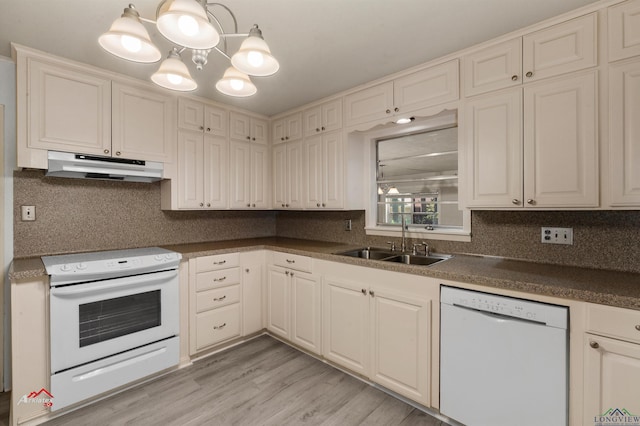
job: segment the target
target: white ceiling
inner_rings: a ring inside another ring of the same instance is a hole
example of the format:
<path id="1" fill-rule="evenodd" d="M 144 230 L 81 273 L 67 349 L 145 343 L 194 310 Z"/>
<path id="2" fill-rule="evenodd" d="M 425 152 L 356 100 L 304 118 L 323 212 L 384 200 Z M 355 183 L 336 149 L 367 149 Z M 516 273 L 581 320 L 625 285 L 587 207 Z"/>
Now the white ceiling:
<path id="1" fill-rule="evenodd" d="M 250 98 L 234 99 L 218 93 L 213 86 L 228 65 L 228 59 L 213 52 L 209 55 L 209 64 L 200 73 L 192 67 L 192 74 L 200 85 L 195 94 L 267 115 L 273 115 L 464 48 L 599 0 L 221 0 L 237 17 L 240 32 L 247 32 L 254 22 L 259 25 L 267 42 L 280 64 L 280 71 L 273 76 L 253 78 L 259 92 Z M 0 0 L 0 55 L 11 56 L 10 41 L 148 81 L 159 64 L 135 64 L 114 57 L 100 48 L 96 40 L 131 1 L 145 18 L 154 19 L 158 0 Z M 168 52 L 171 46 L 151 25 L 147 25 L 152 38 L 163 52 Z M 219 8 L 214 8 L 225 26 L 225 31 L 232 32 L 227 15 Z M 240 40 L 229 43 L 230 54 L 236 51 Z"/>

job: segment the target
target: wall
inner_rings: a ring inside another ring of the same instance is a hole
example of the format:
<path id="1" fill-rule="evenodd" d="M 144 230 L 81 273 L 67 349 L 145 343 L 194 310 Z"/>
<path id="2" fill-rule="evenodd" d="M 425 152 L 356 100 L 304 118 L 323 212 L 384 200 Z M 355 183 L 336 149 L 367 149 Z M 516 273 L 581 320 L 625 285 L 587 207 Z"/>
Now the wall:
<path id="1" fill-rule="evenodd" d="M 74 252 L 116 249 L 269 236 L 276 235 L 276 212 L 266 211 L 189 211 L 181 212 L 160 210 L 160 184 L 130 183 L 44 177 L 44 171 L 14 171 L 14 188 L 15 200 L 13 212 L 14 226 L 14 257 L 24 257 Z M 20 219 L 20 205 L 36 205 L 36 222 L 22 222 Z"/>
<path id="2" fill-rule="evenodd" d="M 468 243 L 426 240 L 434 251 L 445 253 L 468 253 L 522 259 L 538 262 L 571 265 L 593 268 L 640 272 L 640 211 L 628 211 L 518 212 L 496 211 L 474 211 L 472 215 L 472 241 Z M 364 211 L 347 212 L 279 212 L 277 224 L 277 236 L 346 242 L 366 246 L 386 247 L 386 241 L 393 240 L 398 242 L 398 238 L 367 236 L 364 231 Z M 540 239 L 541 226 L 572 227 L 574 231 L 574 246 L 541 244 Z M 351 219 L 353 231 L 344 231 L 344 219 Z"/>

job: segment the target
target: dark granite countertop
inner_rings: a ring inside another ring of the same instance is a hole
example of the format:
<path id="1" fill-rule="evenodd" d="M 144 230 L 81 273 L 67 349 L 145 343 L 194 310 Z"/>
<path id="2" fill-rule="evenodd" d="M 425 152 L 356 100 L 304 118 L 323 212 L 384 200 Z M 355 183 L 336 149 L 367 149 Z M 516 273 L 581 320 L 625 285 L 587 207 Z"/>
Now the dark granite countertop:
<path id="1" fill-rule="evenodd" d="M 428 267 L 354 258 L 334 254 L 357 246 L 335 243 L 274 237 L 263 238 L 162 246 L 165 248 L 182 253 L 184 259 L 223 253 L 267 249 L 314 257 L 315 258 L 431 277 L 439 279 L 475 284 L 492 288 L 505 289 L 640 310 L 640 274 L 614 271 L 545 264 L 493 257 L 457 254 L 453 258 Z M 45 276 L 46 272 L 39 257 L 14 259 L 9 275 L 10 280 L 17 281 Z"/>

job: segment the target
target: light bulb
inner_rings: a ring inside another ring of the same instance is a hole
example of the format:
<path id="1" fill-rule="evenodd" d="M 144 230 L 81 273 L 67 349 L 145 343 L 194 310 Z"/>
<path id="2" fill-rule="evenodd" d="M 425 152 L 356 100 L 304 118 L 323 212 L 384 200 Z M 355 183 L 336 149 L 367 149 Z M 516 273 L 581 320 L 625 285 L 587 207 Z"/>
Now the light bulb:
<path id="1" fill-rule="evenodd" d="M 128 51 L 133 53 L 138 52 L 142 49 L 142 44 L 140 40 L 138 38 L 127 35 L 123 35 L 121 38 L 121 45 Z"/>
<path id="2" fill-rule="evenodd" d="M 167 75 L 167 80 L 171 83 L 175 85 L 178 85 L 182 83 L 183 79 L 183 77 L 182 76 L 170 73 L 168 74 Z"/>
<path id="3" fill-rule="evenodd" d="M 182 33 L 188 36 L 193 36 L 197 34 L 199 29 L 198 23 L 193 17 L 186 15 L 182 15 L 178 20 L 178 27 Z"/>
<path id="4" fill-rule="evenodd" d="M 255 67 L 259 67 L 263 65 L 264 61 L 264 57 L 262 53 L 257 51 L 250 51 L 247 56 L 247 60 L 251 66 Z"/>
<path id="5" fill-rule="evenodd" d="M 244 83 L 242 80 L 236 79 L 231 79 L 230 81 L 230 85 L 233 90 L 239 91 L 243 89 L 244 87 Z"/>

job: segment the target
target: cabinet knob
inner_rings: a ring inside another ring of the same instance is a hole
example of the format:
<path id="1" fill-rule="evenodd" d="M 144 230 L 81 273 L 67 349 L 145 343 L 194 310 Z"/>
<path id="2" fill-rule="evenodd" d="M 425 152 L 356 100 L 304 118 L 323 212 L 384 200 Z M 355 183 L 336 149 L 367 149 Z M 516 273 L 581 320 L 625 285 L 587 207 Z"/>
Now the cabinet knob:
<path id="1" fill-rule="evenodd" d="M 533 76 L 533 72 L 531 71 L 530 71 L 526 73 L 526 77 L 532 78 L 531 77 Z"/>
<path id="2" fill-rule="evenodd" d="M 317 203 L 317 207 L 320 207 L 320 203 Z"/>
<path id="3" fill-rule="evenodd" d="M 285 207 L 285 204 L 280 205 L 283 207 Z"/>
<path id="4" fill-rule="evenodd" d="M 518 75 L 514 75 L 511 77 L 512 81 L 517 81 L 518 79 Z"/>
<path id="5" fill-rule="evenodd" d="M 636 330 L 640 331 L 640 325 L 636 325 L 635 328 Z"/>
<path id="6" fill-rule="evenodd" d="M 210 126 L 209 128 L 208 126 L 206 130 L 208 131 L 206 132 L 208 132 L 212 131 L 211 130 Z"/>
<path id="7" fill-rule="evenodd" d="M 204 127 L 202 126 L 200 126 L 200 130 L 203 131 L 204 129 Z"/>
<path id="8" fill-rule="evenodd" d="M 324 125 L 323 127 L 322 125 L 321 130 L 323 130 L 324 132 L 325 128 Z"/>
<path id="9" fill-rule="evenodd" d="M 247 204 L 247 207 L 251 207 L 251 205 L 249 204 Z"/>
<path id="10" fill-rule="evenodd" d="M 250 273 L 250 269 L 248 268 L 246 268 L 245 271 L 246 273 Z"/>
<path id="11" fill-rule="evenodd" d="M 211 207 L 211 204 L 209 203 L 207 203 L 207 207 Z"/>
<path id="12" fill-rule="evenodd" d="M 285 204 L 285 207 L 289 207 L 289 204 Z"/>
<path id="13" fill-rule="evenodd" d="M 516 199 L 512 199 L 512 203 L 515 205 L 519 205 L 520 204 L 520 200 Z"/>
<path id="14" fill-rule="evenodd" d="M 598 343 L 594 341 L 590 341 L 589 346 L 590 344 L 590 347 L 595 349 L 599 348 L 599 344 Z"/>
<path id="15" fill-rule="evenodd" d="M 325 203 L 322 203 L 322 207 L 325 207 L 326 206 Z"/>
<path id="16" fill-rule="evenodd" d="M 289 139 L 288 135 L 286 138 L 285 136 L 285 140 L 289 140 Z"/>
<path id="17" fill-rule="evenodd" d="M 375 294 L 373 290 L 372 289 L 369 293 L 370 296 L 373 297 L 375 296 Z"/>
<path id="18" fill-rule="evenodd" d="M 255 209 L 256 205 L 255 203 L 251 205 L 253 206 L 251 207 L 254 207 Z"/>
<path id="19" fill-rule="evenodd" d="M 249 136 L 247 136 L 246 139 L 249 140 L 252 138 Z"/>
<path id="20" fill-rule="evenodd" d="M 385 112 L 387 113 L 385 114 L 390 114 L 391 112 L 390 108 L 389 110 L 388 108 Z"/>
<path id="21" fill-rule="evenodd" d="M 284 141 L 285 140 L 284 137 L 281 137 L 281 141 Z"/>
<path id="22" fill-rule="evenodd" d="M 368 294 L 367 293 L 367 290 L 365 289 L 361 289 L 361 293 L 364 295 Z"/>
<path id="23" fill-rule="evenodd" d="M 315 128 L 316 132 L 320 132 L 320 128 L 316 128 L 316 130 Z"/>
<path id="24" fill-rule="evenodd" d="M 527 199 L 527 204 L 531 205 L 535 205 L 535 200 L 531 199 Z"/>
<path id="25" fill-rule="evenodd" d="M 289 271 L 285 271 L 285 273 L 288 277 L 289 273 L 290 275 Z"/>
<path id="26" fill-rule="evenodd" d="M 119 152 L 118 150 L 116 153 L 117 156 L 120 156 L 121 154 L 120 150 Z"/>
<path id="27" fill-rule="evenodd" d="M 290 275 L 292 278 L 294 276 L 294 272 L 291 272 Z"/>
<path id="28" fill-rule="evenodd" d="M 204 203 L 199 203 L 199 206 L 202 207 L 204 206 Z"/>
<path id="29" fill-rule="evenodd" d="M 110 151 L 107 149 L 106 148 L 103 152 L 105 153 L 103 154 L 109 154 Z"/>
<path id="30" fill-rule="evenodd" d="M 251 139 L 254 141 L 257 139 L 254 137 Z"/>
<path id="31" fill-rule="evenodd" d="M 397 107 L 395 108 L 394 109 L 395 112 L 399 112 L 399 108 Z"/>

